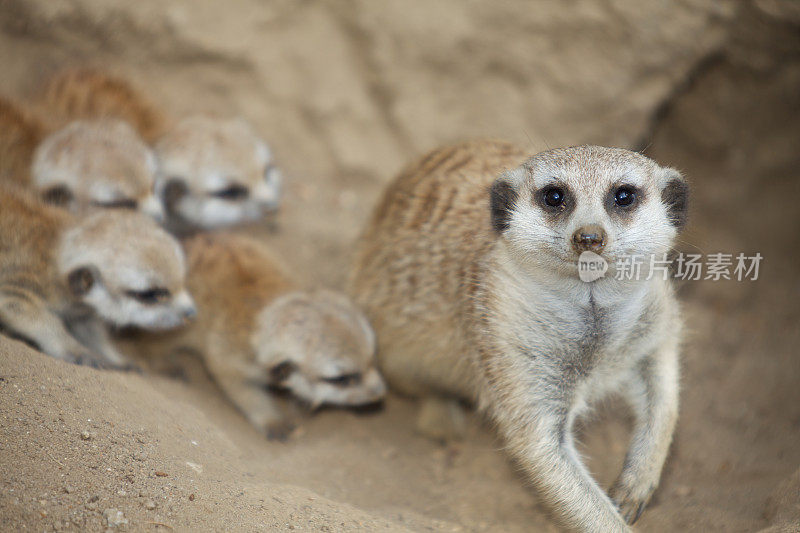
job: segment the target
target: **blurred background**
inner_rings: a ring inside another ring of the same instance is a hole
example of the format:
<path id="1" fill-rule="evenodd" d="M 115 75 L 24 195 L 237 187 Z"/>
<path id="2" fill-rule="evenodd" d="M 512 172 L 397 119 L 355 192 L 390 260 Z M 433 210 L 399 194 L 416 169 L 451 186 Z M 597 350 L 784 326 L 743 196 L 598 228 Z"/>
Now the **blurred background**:
<path id="1" fill-rule="evenodd" d="M 210 1 L 1 0 L 0 5 L 0 93 L 22 98 L 51 74 L 66 65 L 99 66 L 125 76 L 174 118 L 200 111 L 247 117 L 271 145 L 288 178 L 286 196 L 276 227 L 259 231 L 308 284 L 338 286 L 345 279 L 351 246 L 383 186 L 414 157 L 441 144 L 476 137 L 495 137 L 514 141 L 534 153 L 555 146 L 595 143 L 636 149 L 685 173 L 692 186 L 691 219 L 678 247 L 690 253 L 762 253 L 759 281 L 687 282 L 680 286 L 689 331 L 683 357 L 683 394 L 679 429 L 660 489 L 639 523 L 642 531 L 711 531 L 800 530 L 800 128 L 800 2 L 789 0 L 727 1 L 695 0 L 511 1 L 444 0 Z M 290 444 L 266 443 L 227 407 L 181 384 L 130 376 L 93 376 L 72 368 L 73 385 L 56 385 L 34 402 L 14 403 L 5 416 L 36 422 L 5 425 L 6 447 L 0 449 L 1 482 L 0 525 L 99 527 L 103 517 L 59 489 L 66 471 L 43 468 L 41 446 L 25 445 L 36 435 L 72 458 L 87 490 L 123 510 L 139 527 L 159 521 L 185 528 L 292 524 L 301 529 L 520 531 L 553 529 L 537 499 L 501 453 L 491 431 L 474 418 L 468 441 L 442 448 L 412 434 L 414 404 L 392 397 L 383 413 L 367 417 L 335 411 L 308 418 Z M 51 418 L 47 406 L 69 405 L 75 389 L 91 398 L 99 379 L 105 400 L 89 408 L 126 440 L 142 428 L 144 441 L 131 447 L 151 449 L 149 460 L 104 457 L 97 449 L 76 453 L 75 443 L 56 437 L 80 429 L 86 416 Z M 592 471 L 606 487 L 615 477 L 625 452 L 629 421 L 611 404 L 584 428 L 582 442 Z M 145 472 L 184 454 L 172 425 L 200 428 L 208 442 L 205 473 L 173 474 L 166 489 Z M 33 387 L 52 363 L 43 361 L 23 371 Z M 158 502 L 155 511 L 141 505 L 142 493 Z M 83 522 L 72 521 L 76 504 Z"/>

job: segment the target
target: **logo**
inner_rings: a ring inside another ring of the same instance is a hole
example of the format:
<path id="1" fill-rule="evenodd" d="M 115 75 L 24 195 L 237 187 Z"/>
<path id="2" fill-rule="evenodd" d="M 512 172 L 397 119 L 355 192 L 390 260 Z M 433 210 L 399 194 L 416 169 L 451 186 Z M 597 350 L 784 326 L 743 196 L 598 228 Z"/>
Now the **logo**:
<path id="1" fill-rule="evenodd" d="M 579 257 L 578 262 L 578 270 L 579 278 L 584 282 L 593 282 L 603 277 L 608 269 L 608 262 L 599 255 L 590 251 L 583 251 Z"/>

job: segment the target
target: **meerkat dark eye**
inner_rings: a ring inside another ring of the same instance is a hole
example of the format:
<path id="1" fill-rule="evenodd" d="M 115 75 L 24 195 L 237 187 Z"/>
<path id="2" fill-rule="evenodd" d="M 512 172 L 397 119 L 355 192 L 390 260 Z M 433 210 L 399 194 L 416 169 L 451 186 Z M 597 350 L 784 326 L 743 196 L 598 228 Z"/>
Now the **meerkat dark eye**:
<path id="1" fill-rule="evenodd" d="M 61 185 L 52 187 L 42 192 L 42 199 L 47 203 L 58 206 L 63 207 L 67 206 L 73 199 L 73 193 L 65 186 Z"/>
<path id="2" fill-rule="evenodd" d="M 164 303 L 168 301 L 170 297 L 170 291 L 163 288 L 153 288 L 141 291 L 127 291 L 127 294 L 131 297 L 146 305 L 152 305 Z"/>
<path id="3" fill-rule="evenodd" d="M 272 384 L 277 385 L 287 380 L 297 369 L 296 365 L 288 361 L 284 361 L 272 367 L 269 371 L 269 377 Z"/>
<path id="4" fill-rule="evenodd" d="M 616 205 L 622 207 L 629 207 L 635 202 L 636 198 L 636 194 L 633 188 L 625 186 L 616 189 L 614 196 L 614 200 Z"/>
<path id="5" fill-rule="evenodd" d="M 556 187 L 549 187 L 543 191 L 542 196 L 544 202 L 547 206 L 552 207 L 559 207 L 563 205 L 565 201 L 565 193 L 563 189 Z"/>
<path id="6" fill-rule="evenodd" d="M 359 373 L 351 373 L 339 376 L 327 378 L 322 378 L 322 381 L 326 382 L 339 387 L 345 387 L 357 385 L 361 382 L 363 376 Z"/>
<path id="7" fill-rule="evenodd" d="M 214 196 L 221 199 L 232 201 L 242 200 L 249 196 L 249 192 L 246 187 L 239 185 L 232 185 L 226 188 L 210 193 Z"/>
<path id="8" fill-rule="evenodd" d="M 103 202 L 93 202 L 94 205 L 105 208 L 129 209 L 134 210 L 138 208 L 138 201 L 131 199 L 120 199 L 118 200 L 109 201 Z"/>

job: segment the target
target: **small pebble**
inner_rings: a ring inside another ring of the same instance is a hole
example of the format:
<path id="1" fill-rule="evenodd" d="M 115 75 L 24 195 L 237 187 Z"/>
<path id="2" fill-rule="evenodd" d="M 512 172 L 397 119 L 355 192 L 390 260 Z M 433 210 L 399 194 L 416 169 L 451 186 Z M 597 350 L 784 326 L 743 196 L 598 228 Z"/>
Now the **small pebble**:
<path id="1" fill-rule="evenodd" d="M 64 492 L 68 494 L 73 493 L 75 490 L 76 489 L 72 486 L 68 484 L 64 486 Z"/>
<path id="2" fill-rule="evenodd" d="M 148 510 L 153 510 L 157 507 L 156 506 L 155 502 L 151 500 L 147 500 L 144 504 L 144 507 Z"/>
<path id="3" fill-rule="evenodd" d="M 83 430 L 80 435 L 81 439 L 87 441 L 92 440 L 95 436 L 96 435 L 92 432 L 87 430 Z"/>
<path id="4" fill-rule="evenodd" d="M 114 508 L 110 508 L 103 511 L 103 515 L 106 519 L 108 527 L 116 527 L 121 525 L 128 524 L 128 520 L 124 516 L 123 512 L 118 510 Z"/>

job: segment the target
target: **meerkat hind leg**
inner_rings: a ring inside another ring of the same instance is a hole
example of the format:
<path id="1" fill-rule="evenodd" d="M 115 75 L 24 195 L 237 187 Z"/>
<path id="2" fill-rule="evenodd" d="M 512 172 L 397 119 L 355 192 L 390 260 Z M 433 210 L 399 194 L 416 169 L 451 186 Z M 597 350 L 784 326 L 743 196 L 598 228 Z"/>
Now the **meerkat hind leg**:
<path id="1" fill-rule="evenodd" d="M 461 440 L 464 436 L 466 429 L 466 419 L 464 410 L 457 399 L 437 396 L 429 396 L 421 400 L 419 416 L 417 422 L 417 429 L 419 433 L 433 440 L 444 442 L 455 440 Z"/>

